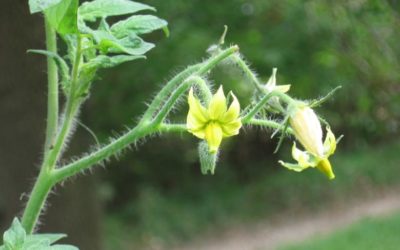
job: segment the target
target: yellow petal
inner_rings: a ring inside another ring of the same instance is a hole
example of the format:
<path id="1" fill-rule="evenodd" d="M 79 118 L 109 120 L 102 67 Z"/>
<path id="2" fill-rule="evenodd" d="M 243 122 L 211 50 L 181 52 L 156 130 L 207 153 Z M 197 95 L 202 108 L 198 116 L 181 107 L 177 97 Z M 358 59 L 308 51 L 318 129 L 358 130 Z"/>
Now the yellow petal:
<path id="1" fill-rule="evenodd" d="M 335 176 L 332 169 L 331 165 L 328 159 L 323 159 L 318 163 L 317 168 L 323 173 L 331 180 L 335 178 Z"/>
<path id="2" fill-rule="evenodd" d="M 280 92 L 285 93 L 289 91 L 291 86 L 292 85 L 279 85 L 274 88 Z"/>
<path id="3" fill-rule="evenodd" d="M 190 131 L 192 134 L 201 139 L 204 139 L 205 137 L 205 130 L 203 129 L 199 130 L 194 130 Z"/>
<path id="4" fill-rule="evenodd" d="M 309 167 L 305 166 L 302 166 L 299 164 L 286 163 L 282 161 L 279 161 L 280 164 L 286 168 L 290 170 L 297 171 L 295 172 L 300 172 Z"/>
<path id="5" fill-rule="evenodd" d="M 208 117 L 206 109 L 201 105 L 200 101 L 196 98 L 195 97 L 193 93 L 193 88 L 191 88 L 189 92 L 188 98 L 189 108 L 189 113 L 197 122 L 202 123 L 206 123 L 208 119 Z"/>
<path id="6" fill-rule="evenodd" d="M 293 143 L 292 150 L 292 157 L 297 161 L 299 165 L 305 168 L 309 167 L 313 165 L 311 161 L 310 160 L 310 155 L 306 152 L 300 150 L 296 147 L 296 143 Z"/>
<path id="7" fill-rule="evenodd" d="M 239 102 L 234 94 L 232 92 L 232 96 L 233 100 L 227 111 L 228 112 L 225 112 L 219 121 L 222 123 L 229 123 L 234 120 L 235 120 L 239 117 L 240 111 L 240 106 Z"/>
<path id="8" fill-rule="evenodd" d="M 326 137 L 324 143 L 324 152 L 326 157 L 327 157 L 331 155 L 335 152 L 336 148 L 336 140 L 335 136 L 332 132 L 328 126 L 327 128 L 327 132 Z"/>
<path id="9" fill-rule="evenodd" d="M 209 151 L 212 153 L 216 153 L 221 143 L 223 135 L 221 127 L 217 123 L 213 122 L 211 122 L 206 126 L 205 131 L 205 139 L 207 142 L 209 147 Z"/>
<path id="10" fill-rule="evenodd" d="M 239 134 L 239 131 L 242 125 L 241 121 L 239 118 L 228 123 L 224 123 L 220 124 L 221 128 L 223 132 L 223 135 L 224 137 L 228 137 Z"/>
<path id="11" fill-rule="evenodd" d="M 224 94 L 222 86 L 220 86 L 220 87 L 216 93 L 213 96 L 210 102 L 208 109 L 208 113 L 210 117 L 210 119 L 215 120 L 217 120 L 221 118 L 223 114 L 227 111 L 226 98 Z"/>

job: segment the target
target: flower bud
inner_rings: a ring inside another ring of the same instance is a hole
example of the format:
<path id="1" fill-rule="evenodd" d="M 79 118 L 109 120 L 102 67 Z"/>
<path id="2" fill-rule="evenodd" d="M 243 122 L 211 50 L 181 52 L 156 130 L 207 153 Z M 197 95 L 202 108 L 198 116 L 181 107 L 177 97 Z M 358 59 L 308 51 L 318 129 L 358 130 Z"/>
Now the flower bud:
<path id="1" fill-rule="evenodd" d="M 289 121 L 292 128 L 297 139 L 303 146 L 307 151 L 317 157 L 323 157 L 324 153 L 324 148 L 322 140 L 322 134 L 323 136 L 321 125 L 316 114 L 310 107 L 306 106 L 299 106 L 301 107 L 296 107 L 291 111 Z"/>

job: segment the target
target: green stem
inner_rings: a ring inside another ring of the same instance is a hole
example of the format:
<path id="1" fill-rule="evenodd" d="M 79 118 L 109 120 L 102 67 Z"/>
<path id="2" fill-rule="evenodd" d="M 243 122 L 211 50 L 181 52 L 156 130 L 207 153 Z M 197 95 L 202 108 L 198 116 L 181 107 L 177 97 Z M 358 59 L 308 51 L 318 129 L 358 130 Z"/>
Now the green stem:
<path id="1" fill-rule="evenodd" d="M 267 90 L 263 87 L 255 73 L 252 71 L 246 63 L 239 55 L 235 55 L 234 58 L 235 61 L 239 67 L 251 81 L 257 90 L 263 94 L 269 94 Z M 274 91 L 273 94 L 274 96 L 278 96 L 281 100 L 288 104 L 290 104 L 296 101 L 288 95 L 284 93 L 278 91 Z"/>
<path id="2" fill-rule="evenodd" d="M 187 128 L 186 124 L 174 124 L 162 123 L 164 124 L 160 124 L 158 132 L 187 132 Z"/>
<path id="3" fill-rule="evenodd" d="M 49 193 L 54 183 L 48 171 L 44 167 L 41 171 L 32 191 L 27 204 L 21 221 L 24 228 L 28 234 L 33 233 L 34 228 L 39 216 L 42 209 Z"/>
<path id="4" fill-rule="evenodd" d="M 77 44 L 77 48 L 72 73 L 70 89 L 69 97 L 68 97 L 64 114 L 64 118 L 61 129 L 57 137 L 53 148 L 51 149 L 47 158 L 45 158 L 44 165 L 46 167 L 50 170 L 54 169 L 55 165 L 60 157 L 62 150 L 65 145 L 65 141 L 70 132 L 73 125 L 74 120 L 78 112 L 80 104 L 79 97 L 76 97 L 75 95 L 78 79 L 79 69 L 79 65 L 81 61 L 82 54 L 81 53 L 81 40 L 79 35 L 78 37 Z"/>
<path id="5" fill-rule="evenodd" d="M 58 89 L 58 74 L 57 67 L 56 63 L 53 58 L 48 57 L 47 60 L 48 82 L 48 91 L 47 120 L 46 129 L 45 146 L 44 150 L 45 154 L 52 146 L 54 142 L 56 136 L 58 123 L 59 102 Z M 54 30 L 46 19 L 45 22 L 46 44 L 47 50 L 53 53 L 57 54 L 57 39 L 55 30 Z"/>
<path id="6" fill-rule="evenodd" d="M 143 120 L 134 128 L 109 144 L 86 156 L 61 168 L 55 170 L 55 177 L 57 182 L 62 181 L 80 172 L 85 170 L 98 163 L 127 147 L 135 141 L 148 135 L 156 132 L 162 130 L 161 125 L 163 121 L 168 114 L 179 97 L 193 84 L 200 80 L 203 81 L 199 76 L 205 74 L 223 60 L 239 50 L 237 46 L 234 46 L 223 51 L 219 54 L 203 63 L 199 69 L 195 72 L 192 72 L 193 76 L 188 78 L 173 92 L 152 121 Z M 174 80 L 174 85 L 170 84 L 160 91 L 165 95 L 155 99 L 149 109 L 150 109 L 155 102 L 161 104 L 169 93 L 165 88 L 170 89 L 180 83 L 179 80 Z"/>
<path id="7" fill-rule="evenodd" d="M 188 78 L 173 92 L 164 105 L 160 110 L 154 119 L 154 123 L 157 124 L 161 124 L 169 113 L 179 98 L 181 96 L 194 84 L 198 85 L 204 83 L 204 81 L 201 77 L 197 76 L 192 76 Z"/>
<path id="8" fill-rule="evenodd" d="M 150 124 L 145 125 L 140 125 L 136 127 L 104 147 L 74 162 L 64 167 L 60 168 L 54 170 L 55 180 L 58 182 L 62 181 L 72 176 L 77 174 L 82 171 L 104 160 L 117 153 L 131 144 L 137 140 L 144 137 L 157 131 L 157 126 Z"/>
<path id="9" fill-rule="evenodd" d="M 236 55 L 232 58 L 234 58 L 234 60 L 239 67 L 251 81 L 256 89 L 261 92 L 265 94 L 265 90 L 259 80 L 255 73 L 251 70 L 247 64 L 242 58 L 240 55 Z"/>
<path id="10" fill-rule="evenodd" d="M 204 79 L 200 78 L 199 81 L 196 82 L 196 84 L 199 88 L 205 102 L 208 105 L 212 98 L 212 94 L 209 87 Z"/>
<path id="11" fill-rule="evenodd" d="M 75 96 L 81 58 L 80 40 L 78 37 L 78 44 L 75 61 L 72 72 L 72 78 L 70 88 L 70 95 L 67 101 L 62 127 L 57 137 L 53 147 L 46 156 L 39 175 L 32 192 L 23 216 L 22 221 L 24 227 L 28 233 L 32 233 L 49 192 L 54 185 L 106 159 L 122 150 L 137 140 L 155 132 L 166 130 L 161 124 L 170 111 L 177 100 L 192 84 L 202 84 L 198 81 L 204 81 L 200 76 L 206 73 L 224 59 L 239 50 L 237 46 L 232 47 L 224 51 L 203 63 L 189 68 L 173 79 L 167 85 L 157 96 L 149 108 L 141 122 L 134 128 L 122 136 L 94 152 L 62 168 L 55 169 L 55 166 L 60 156 L 67 137 L 71 129 L 75 117 L 80 105 L 79 97 Z M 170 96 L 160 110 L 154 117 L 153 121 L 149 120 L 169 94 Z M 180 84 L 178 88 L 175 87 Z"/>
<path id="12" fill-rule="evenodd" d="M 203 75 L 207 73 L 214 67 L 224 59 L 230 55 L 231 55 L 239 50 L 238 46 L 235 45 L 223 51 L 212 57 L 206 61 L 189 67 L 177 75 L 167 83 L 159 93 L 155 97 L 147 110 L 144 114 L 141 120 L 141 123 L 149 122 L 153 117 L 167 96 L 180 84 L 186 79 L 190 76 L 196 73 L 198 75 Z"/>
<path id="13" fill-rule="evenodd" d="M 252 119 L 244 123 L 245 124 L 254 125 L 271 128 L 273 129 L 277 129 L 283 131 L 284 131 L 284 126 L 281 124 L 277 122 L 269 120 L 259 119 Z M 291 128 L 287 128 L 286 131 L 287 133 L 292 134 L 293 134 L 293 130 Z"/>
<path id="14" fill-rule="evenodd" d="M 149 107 L 144 114 L 142 120 L 142 122 L 147 122 L 151 120 L 151 119 L 162 104 L 162 103 L 169 94 L 170 93 L 174 90 L 177 85 L 181 83 L 188 77 L 199 69 L 202 64 L 201 63 L 189 67 L 183 71 L 178 74 L 170 80 L 156 96 L 153 100 Z"/>
<path id="15" fill-rule="evenodd" d="M 242 118 L 242 122 L 246 123 L 248 121 L 254 117 L 258 112 L 270 99 L 274 94 L 274 92 L 272 92 L 270 93 L 265 95 L 250 111 Z"/>
<path id="16" fill-rule="evenodd" d="M 44 160 L 42 164 L 38 179 L 36 181 L 25 209 L 22 218 L 22 224 L 28 234 L 32 233 L 51 188 L 56 184 L 53 174 L 55 166 L 61 154 L 62 150 L 65 145 L 66 138 L 70 132 L 73 124 L 73 122 L 80 104 L 78 99 L 74 96 L 74 91 L 78 80 L 79 66 L 81 60 L 80 41 L 78 38 L 78 48 L 73 68 L 71 84 L 70 95 L 67 102 L 61 129 L 57 135 L 54 142 L 51 142 L 51 145 L 46 152 Z M 46 29 L 46 33 L 53 31 L 50 29 Z M 52 86 L 49 85 L 49 93 Z M 52 104 L 48 103 L 50 107 Z M 58 104 L 57 106 L 57 113 L 58 111 Z"/>

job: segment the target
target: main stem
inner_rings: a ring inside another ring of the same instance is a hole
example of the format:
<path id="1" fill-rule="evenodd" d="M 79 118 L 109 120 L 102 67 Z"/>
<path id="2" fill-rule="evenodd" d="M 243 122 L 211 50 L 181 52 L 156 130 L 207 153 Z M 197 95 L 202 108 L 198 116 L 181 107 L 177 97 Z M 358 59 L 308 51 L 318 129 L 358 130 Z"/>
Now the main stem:
<path id="1" fill-rule="evenodd" d="M 48 82 L 48 101 L 47 118 L 46 135 L 44 152 L 47 152 L 51 147 L 54 142 L 56 136 L 58 123 L 59 102 L 58 83 L 58 74 L 57 67 L 56 63 L 53 58 L 48 57 L 47 60 Z M 55 30 L 51 26 L 46 18 L 45 21 L 46 45 L 48 51 L 55 53 L 57 53 L 57 39 Z"/>
<path id="2" fill-rule="evenodd" d="M 40 171 L 38 179 L 36 181 L 25 209 L 22 218 L 22 224 L 28 234 L 32 233 L 38 220 L 41 211 L 51 189 L 56 183 L 54 176 L 54 169 L 58 159 L 59 159 L 67 137 L 71 130 L 75 116 L 76 116 L 80 103 L 79 99 L 75 98 L 74 93 L 78 78 L 79 64 L 81 60 L 80 39 L 78 39 L 78 47 L 75 60 L 73 67 L 70 95 L 67 101 L 61 128 L 57 135 L 57 123 L 49 123 L 55 116 L 58 121 L 58 81 L 54 82 L 54 75 L 50 74 L 54 69 L 57 76 L 57 68 L 53 69 L 51 64 L 48 64 L 49 78 L 49 97 L 51 96 L 54 98 L 49 98 L 48 109 L 49 109 L 49 114 L 47 131 L 52 131 L 46 134 L 46 142 L 44 158 Z M 55 33 L 46 20 L 46 35 L 48 44 L 48 48 L 57 49 L 54 43 L 53 45 Z M 56 109 L 54 109 L 54 101 L 55 97 L 57 101 Z M 53 96 L 55 93 L 54 88 L 57 92 L 57 97 Z"/>

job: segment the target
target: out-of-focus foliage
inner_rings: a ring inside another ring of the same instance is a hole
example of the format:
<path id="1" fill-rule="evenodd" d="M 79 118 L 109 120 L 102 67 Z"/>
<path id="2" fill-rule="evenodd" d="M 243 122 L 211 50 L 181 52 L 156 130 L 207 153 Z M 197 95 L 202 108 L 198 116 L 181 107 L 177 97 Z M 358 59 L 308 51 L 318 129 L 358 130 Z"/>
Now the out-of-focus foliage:
<path id="1" fill-rule="evenodd" d="M 84 122 L 92 128 L 102 141 L 109 131 L 121 131 L 119 124 L 131 125 L 144 108 L 149 96 L 157 91 L 162 83 L 177 70 L 188 64 L 196 62 L 205 57 L 205 52 L 210 44 L 217 42 L 225 24 L 230 26 L 226 42 L 238 44 L 242 52 L 263 80 L 267 80 L 273 67 L 279 67 L 277 84 L 292 84 L 291 94 L 300 98 L 317 98 L 339 85 L 344 86 L 323 108 L 317 109 L 331 124 L 336 134 L 346 134 L 340 146 L 381 141 L 399 134 L 400 112 L 400 32 L 400 2 L 395 0 L 349 0 L 329 1 L 311 0 L 307 1 L 293 0 L 216 0 L 176 0 L 172 1 L 150 0 L 145 3 L 157 7 L 159 15 L 169 21 L 170 37 L 166 40 L 161 33 L 147 36 L 145 40 L 158 40 L 159 47 L 147 55 L 149 60 L 124 64 L 102 75 L 102 80 L 95 83 L 90 109 Z M 220 163 L 215 177 L 201 176 L 197 156 L 197 140 L 190 136 L 173 136 L 153 142 L 150 137 L 146 144 L 124 156 L 118 163 L 112 164 L 104 190 L 108 195 L 110 208 L 119 211 L 123 210 L 130 214 L 140 214 L 140 208 L 131 209 L 128 200 L 154 193 L 162 196 L 177 192 L 189 203 L 203 199 L 207 192 L 221 192 L 239 187 L 271 173 L 271 169 L 279 169 L 277 163 L 278 156 L 272 154 L 274 140 L 269 139 L 270 132 L 245 129 L 246 136 L 239 136 L 223 143 Z M 224 84 L 224 89 L 233 90 L 241 102 L 248 102 L 243 98 L 254 90 L 238 71 L 222 69 L 213 74 L 216 85 Z M 151 221 L 143 217 L 136 217 L 139 223 L 150 225 Z M 288 147 L 280 149 L 282 153 L 290 154 Z M 187 112 L 187 104 L 182 104 L 181 108 Z"/>
<path id="2" fill-rule="evenodd" d="M 349 227 L 335 232 L 328 236 L 322 237 L 316 237 L 301 244 L 294 245 L 289 247 L 284 247 L 278 249 L 282 250 L 317 250 L 321 249 L 328 250 L 334 250 L 338 249 L 349 250 L 379 249 L 392 250 L 397 250 L 400 240 L 397 233 L 400 229 L 400 215 L 398 211 L 396 214 L 382 218 L 366 218 L 359 222 L 355 223 Z"/>
<path id="3" fill-rule="evenodd" d="M 279 67 L 278 82 L 293 84 L 291 91 L 301 97 L 318 97 L 339 84 L 344 87 L 329 106 L 326 118 L 332 122 L 332 126 L 347 132 L 346 137 L 371 139 L 396 132 L 398 133 L 400 117 L 399 61 L 400 49 L 398 45 L 400 24 L 400 3 L 396 1 L 362 0 L 340 1 L 296 1 L 292 0 L 254 1 L 190 1 L 178 0 L 173 2 L 149 0 L 171 24 L 171 38 L 160 41 L 160 48 L 153 52 L 147 63 L 126 65 L 106 77 L 107 86 L 102 86 L 97 101 L 111 102 L 106 108 L 113 117 L 102 116 L 108 120 L 101 123 L 109 128 L 121 121 L 126 121 L 128 114 L 138 113 L 143 107 L 144 98 L 149 93 L 154 93 L 162 81 L 180 66 L 193 62 L 204 56 L 204 52 L 211 43 L 216 42 L 225 24 L 229 25 L 228 41 L 239 44 L 243 53 L 252 63 L 261 76 L 268 77 L 273 66 Z M 233 86 L 243 97 L 250 87 L 237 74 L 227 78 L 225 73 L 217 82 Z M 122 95 L 118 100 L 113 99 L 114 95 Z"/>

